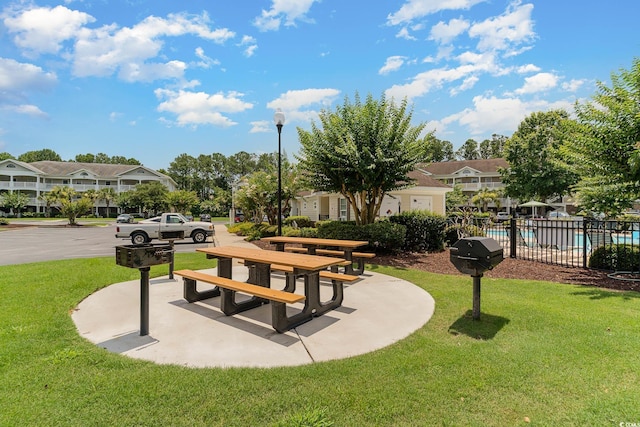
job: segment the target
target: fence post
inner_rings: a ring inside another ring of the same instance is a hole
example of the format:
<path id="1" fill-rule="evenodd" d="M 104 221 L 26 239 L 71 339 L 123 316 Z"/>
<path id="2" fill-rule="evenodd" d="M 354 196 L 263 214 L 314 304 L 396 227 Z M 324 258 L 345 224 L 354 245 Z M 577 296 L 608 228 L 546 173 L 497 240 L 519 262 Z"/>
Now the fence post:
<path id="1" fill-rule="evenodd" d="M 588 239 L 587 232 L 587 222 L 588 222 L 586 217 L 583 217 L 582 226 L 583 224 L 583 231 L 582 229 L 583 234 L 582 238 L 583 256 L 583 268 L 587 268 L 587 243 Z"/>
<path id="2" fill-rule="evenodd" d="M 516 218 L 511 217 L 510 221 L 510 225 L 509 223 L 510 231 L 509 235 L 510 239 L 510 257 L 512 258 L 516 258 L 517 256 L 517 243 L 516 234 L 518 231 L 516 225 Z"/>

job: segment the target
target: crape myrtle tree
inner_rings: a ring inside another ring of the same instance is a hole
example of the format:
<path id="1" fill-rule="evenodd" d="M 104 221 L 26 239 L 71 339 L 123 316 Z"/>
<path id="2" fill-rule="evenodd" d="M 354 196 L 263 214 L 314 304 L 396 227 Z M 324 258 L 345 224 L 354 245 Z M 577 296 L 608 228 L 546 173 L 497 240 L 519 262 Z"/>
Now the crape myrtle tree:
<path id="1" fill-rule="evenodd" d="M 587 211 L 600 212 L 613 216 L 632 206 L 635 200 L 640 199 L 640 58 L 635 58 L 630 70 L 620 70 L 619 74 L 611 73 L 611 88 L 601 82 L 597 82 L 597 91 L 590 102 L 576 103 L 575 110 L 577 118 L 573 128 L 572 138 L 562 145 L 561 153 L 567 164 L 574 168 L 580 175 L 580 180 L 575 188 L 579 205 Z"/>
<path id="2" fill-rule="evenodd" d="M 570 166 L 561 162 L 558 150 L 561 145 L 569 142 L 567 129 L 569 120 L 568 113 L 562 110 L 553 110 L 546 112 L 535 112 L 528 116 L 521 122 L 516 131 L 505 144 L 504 157 L 509 164 L 509 168 L 499 168 L 503 183 L 505 195 L 516 198 L 522 201 L 533 199 L 544 201 L 553 196 L 562 196 L 569 193 L 571 188 L 578 181 L 578 176 Z"/>
<path id="3" fill-rule="evenodd" d="M 260 170 L 249 175 L 243 180 L 235 194 L 235 205 L 243 210 L 246 218 L 253 218 L 255 222 L 261 222 L 265 214 L 270 225 L 277 224 L 278 211 L 277 196 L 277 162 L 270 164 L 265 164 L 266 171 Z M 282 161 L 281 189 L 282 193 L 281 201 L 283 216 L 291 210 L 291 200 L 302 190 L 300 175 L 297 171 L 297 165 L 291 165 L 287 158 L 283 156 Z"/>
<path id="4" fill-rule="evenodd" d="M 407 187 L 413 183 L 408 174 L 424 156 L 424 144 L 420 134 L 426 124 L 411 125 L 412 111 L 407 109 L 407 99 L 397 104 L 382 97 L 377 101 L 369 94 L 364 102 L 356 92 L 353 104 L 346 96 L 343 105 L 336 107 L 335 111 L 323 110 L 319 113 L 320 127 L 312 121 L 310 131 L 297 128 L 301 149 L 298 159 L 303 181 L 306 188 L 344 195 L 350 206 L 357 224 L 372 224 L 378 215 L 384 196 L 390 191 Z"/>

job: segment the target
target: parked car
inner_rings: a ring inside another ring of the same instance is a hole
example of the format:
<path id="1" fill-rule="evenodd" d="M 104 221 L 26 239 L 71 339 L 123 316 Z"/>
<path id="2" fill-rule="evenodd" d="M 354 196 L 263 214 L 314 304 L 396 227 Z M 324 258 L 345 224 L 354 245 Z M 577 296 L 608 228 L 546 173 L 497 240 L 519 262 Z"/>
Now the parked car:
<path id="1" fill-rule="evenodd" d="M 134 218 L 132 215 L 128 214 L 124 213 L 126 214 L 119 214 L 116 220 L 117 223 L 132 223 L 134 222 Z"/>
<path id="2" fill-rule="evenodd" d="M 551 211 L 546 214 L 547 219 L 554 219 L 569 218 L 570 216 L 567 212 L 561 211 Z"/>
<path id="3" fill-rule="evenodd" d="M 196 222 L 188 221 L 186 217 L 178 213 L 164 213 L 160 216 L 144 220 L 131 225 L 125 224 L 116 226 L 116 233 L 115 237 L 124 239 L 130 238 L 133 244 L 138 244 L 149 243 L 151 240 L 160 238 L 162 234 L 177 232 L 182 232 L 184 239 L 191 238 L 196 243 L 202 243 L 206 242 L 207 238 L 214 235 L 214 225 L 209 222 Z"/>
<path id="4" fill-rule="evenodd" d="M 509 213 L 505 212 L 498 212 L 496 216 L 496 221 L 501 222 L 509 220 L 511 217 L 511 215 Z"/>
<path id="5" fill-rule="evenodd" d="M 200 217 L 200 221 L 211 222 L 211 216 L 208 214 L 201 214 Z"/>

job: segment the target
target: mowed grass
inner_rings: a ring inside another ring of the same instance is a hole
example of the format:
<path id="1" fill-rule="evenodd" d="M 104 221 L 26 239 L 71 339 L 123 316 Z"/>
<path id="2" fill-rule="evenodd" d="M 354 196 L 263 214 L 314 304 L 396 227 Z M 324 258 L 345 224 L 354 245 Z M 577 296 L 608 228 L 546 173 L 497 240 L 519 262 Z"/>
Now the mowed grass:
<path id="1" fill-rule="evenodd" d="M 112 283 L 140 278 L 138 271 L 117 266 L 112 258 L 65 260 L 0 268 L 0 425 L 275 426 L 304 425 L 365 426 L 411 426 L 618 425 L 622 422 L 640 423 L 640 295 L 544 282 L 484 278 L 482 282 L 482 320 L 478 322 L 471 320 L 472 287 L 470 278 L 372 266 L 374 271 L 407 279 L 432 294 L 436 301 L 435 315 L 426 325 L 407 338 L 382 350 L 352 358 L 297 367 L 261 369 L 192 369 L 176 366 L 163 366 L 106 352 L 79 336 L 69 313 L 88 294 Z M 176 268 L 206 268 L 212 263 L 196 253 L 177 255 Z M 167 265 L 150 269 L 153 276 L 167 274 Z M 216 334 L 213 329 L 202 334 Z"/>

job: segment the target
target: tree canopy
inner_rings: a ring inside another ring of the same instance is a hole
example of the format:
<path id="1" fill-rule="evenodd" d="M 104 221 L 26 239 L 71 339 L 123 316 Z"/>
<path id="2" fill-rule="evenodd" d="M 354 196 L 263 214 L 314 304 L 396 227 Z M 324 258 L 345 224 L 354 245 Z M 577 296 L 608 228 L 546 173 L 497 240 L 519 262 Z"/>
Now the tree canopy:
<path id="1" fill-rule="evenodd" d="M 406 99 L 397 104 L 382 97 L 377 101 L 369 94 L 363 103 L 357 92 L 353 104 L 346 96 L 343 105 L 336 107 L 335 111 L 323 110 L 319 113 L 320 126 L 312 122 L 310 131 L 297 128 L 301 147 L 300 153 L 297 157 L 306 187 L 316 190 L 342 194 L 347 200 L 358 224 L 372 223 L 378 214 L 383 198 L 387 192 L 409 186 L 413 182 L 407 175 L 424 156 L 424 145 L 419 136 L 426 124 L 411 126 L 412 111 L 408 110 Z"/>
<path id="2" fill-rule="evenodd" d="M 544 201 L 553 196 L 562 196 L 569 193 L 571 187 L 577 182 L 578 176 L 568 165 L 559 162 L 558 150 L 561 145 L 567 141 L 567 128 L 568 114 L 562 110 L 532 113 L 522 121 L 515 132 L 505 145 L 505 159 L 509 164 L 509 168 L 499 168 L 505 186 L 504 190 L 506 195 L 526 201 L 532 199 L 537 199 Z"/>
<path id="3" fill-rule="evenodd" d="M 41 150 L 29 151 L 22 154 L 16 160 L 29 163 L 40 161 L 62 161 L 62 158 L 54 151 L 50 149 L 43 149 Z"/>
<path id="4" fill-rule="evenodd" d="M 576 103 L 575 107 L 577 119 L 572 130 L 572 138 L 562 146 L 561 152 L 567 164 L 574 168 L 580 175 L 580 180 L 575 187 L 579 205 L 589 211 L 600 212 L 610 215 L 616 214 L 633 205 L 634 201 L 640 198 L 640 59 L 636 58 L 630 70 L 622 70 L 617 74 L 612 72 L 610 88 L 601 82 L 597 82 L 597 91 L 590 102 Z"/>

